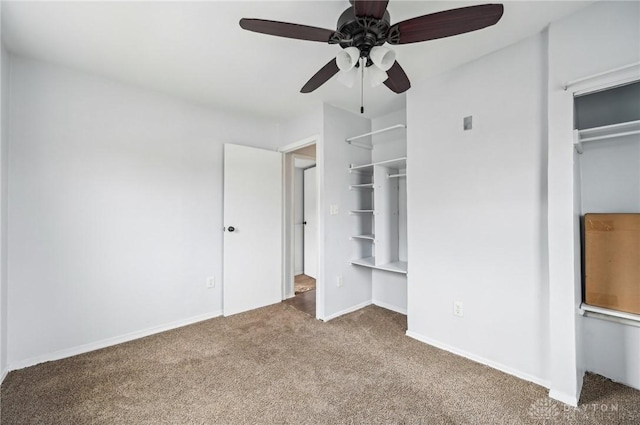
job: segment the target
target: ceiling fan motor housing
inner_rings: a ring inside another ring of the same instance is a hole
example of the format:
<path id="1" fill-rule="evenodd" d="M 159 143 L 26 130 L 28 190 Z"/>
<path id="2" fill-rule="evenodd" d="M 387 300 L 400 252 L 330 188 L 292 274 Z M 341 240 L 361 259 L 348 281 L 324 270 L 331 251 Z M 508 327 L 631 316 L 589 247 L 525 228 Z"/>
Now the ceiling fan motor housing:
<path id="1" fill-rule="evenodd" d="M 360 56 L 367 59 L 366 66 L 370 66 L 372 62 L 368 55 L 374 46 L 382 46 L 387 40 L 390 24 L 390 14 L 386 10 L 382 19 L 362 16 L 359 17 L 355 15 L 355 8 L 352 6 L 345 10 L 338 19 L 337 30 L 340 34 L 344 36 L 343 41 L 339 43 L 342 48 L 353 47 L 357 47 L 360 52 Z"/>

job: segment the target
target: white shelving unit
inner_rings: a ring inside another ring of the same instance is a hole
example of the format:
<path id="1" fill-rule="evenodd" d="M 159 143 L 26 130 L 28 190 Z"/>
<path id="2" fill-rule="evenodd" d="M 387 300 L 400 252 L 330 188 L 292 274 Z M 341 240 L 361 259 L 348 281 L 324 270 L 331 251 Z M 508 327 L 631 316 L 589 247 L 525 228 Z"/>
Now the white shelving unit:
<path id="1" fill-rule="evenodd" d="M 583 143 L 591 142 L 600 140 L 613 139 L 638 134 L 640 134 L 640 120 L 636 120 L 622 123 L 580 130 L 574 130 L 574 147 L 579 154 L 583 154 Z"/>
<path id="2" fill-rule="evenodd" d="M 354 165 L 350 166 L 350 172 L 366 175 L 372 181 L 350 185 L 350 189 L 356 189 L 373 188 L 373 209 L 352 210 L 351 214 L 373 213 L 372 226 L 373 234 L 352 235 L 350 239 L 367 243 L 372 243 L 371 251 L 373 255 L 362 258 L 351 260 L 351 264 L 359 266 L 403 274 L 407 274 L 407 261 L 399 261 L 399 200 L 398 179 L 406 177 L 406 173 L 399 171 L 406 169 L 406 157 L 360 165 Z"/>

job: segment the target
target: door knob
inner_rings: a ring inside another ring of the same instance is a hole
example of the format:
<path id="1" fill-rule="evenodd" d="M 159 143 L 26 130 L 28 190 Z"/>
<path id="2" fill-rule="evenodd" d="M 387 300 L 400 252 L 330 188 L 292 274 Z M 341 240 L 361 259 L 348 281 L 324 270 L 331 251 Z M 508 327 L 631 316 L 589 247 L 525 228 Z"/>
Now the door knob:
<path id="1" fill-rule="evenodd" d="M 228 229 L 229 232 L 232 232 L 236 229 L 232 226 L 229 226 Z"/>
<path id="2" fill-rule="evenodd" d="M 305 221 L 304 220 L 303 225 L 306 225 L 308 223 Z"/>

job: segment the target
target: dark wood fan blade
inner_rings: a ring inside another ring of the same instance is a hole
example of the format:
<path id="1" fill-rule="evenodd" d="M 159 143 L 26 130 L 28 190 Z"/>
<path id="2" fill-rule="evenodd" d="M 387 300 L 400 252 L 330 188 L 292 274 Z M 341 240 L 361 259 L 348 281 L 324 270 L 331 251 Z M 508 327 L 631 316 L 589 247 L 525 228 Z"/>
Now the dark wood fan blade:
<path id="1" fill-rule="evenodd" d="M 372 17 L 377 19 L 381 19 L 384 15 L 388 4 L 388 0 L 355 0 L 354 7 L 355 5 L 355 15 L 359 17 Z"/>
<path id="2" fill-rule="evenodd" d="M 327 81 L 332 77 L 339 72 L 339 69 L 336 62 L 335 58 L 329 62 L 314 75 L 301 89 L 301 93 L 309 93 L 313 91 L 319 87 Z"/>
<path id="3" fill-rule="evenodd" d="M 389 31 L 389 37 L 387 41 L 391 44 L 405 44 L 443 38 L 477 30 L 496 24 L 503 15 L 503 4 L 486 4 L 449 10 L 422 16 L 403 21 L 392 26 Z"/>
<path id="4" fill-rule="evenodd" d="M 396 93 L 402 93 L 408 90 L 411 86 L 410 82 L 406 74 L 402 68 L 397 61 L 396 61 L 392 67 L 387 71 L 388 79 L 384 83 L 387 87 Z"/>
<path id="5" fill-rule="evenodd" d="M 303 40 L 324 42 L 328 42 L 336 31 L 327 29 L 320 28 L 297 24 L 274 21 L 257 19 L 248 19 L 244 18 L 240 20 L 240 28 L 251 31 L 270 35 Z"/>

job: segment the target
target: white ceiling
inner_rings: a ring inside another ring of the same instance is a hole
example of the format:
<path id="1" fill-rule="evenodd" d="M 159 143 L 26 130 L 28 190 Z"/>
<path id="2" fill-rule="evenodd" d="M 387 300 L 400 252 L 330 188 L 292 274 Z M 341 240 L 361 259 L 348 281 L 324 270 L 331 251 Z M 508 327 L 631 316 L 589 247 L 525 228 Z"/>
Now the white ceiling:
<path id="1" fill-rule="evenodd" d="M 237 25 L 241 17 L 270 19 L 335 29 L 338 15 L 349 6 L 348 1 L 317 1 L 275 1 L 121 2 L 2 2 L 2 38 L 9 51 L 25 56 L 61 64 L 218 108 L 281 119 L 297 115 L 322 101 L 357 112 L 360 100 L 359 87 L 347 89 L 334 78 L 309 95 L 298 91 L 314 73 L 336 55 L 340 46 L 276 37 L 244 31 Z M 550 22 L 575 11 L 591 2 L 567 1 L 507 1 L 502 20 L 493 27 L 445 39 L 392 47 L 412 83 L 474 59 L 541 31 Z M 388 7 L 392 24 L 416 16 L 484 2 L 467 2 L 401 1 L 391 0 Z M 365 115 L 373 117 L 402 108 L 406 97 L 393 93 L 384 86 L 370 88 L 365 85 Z"/>

